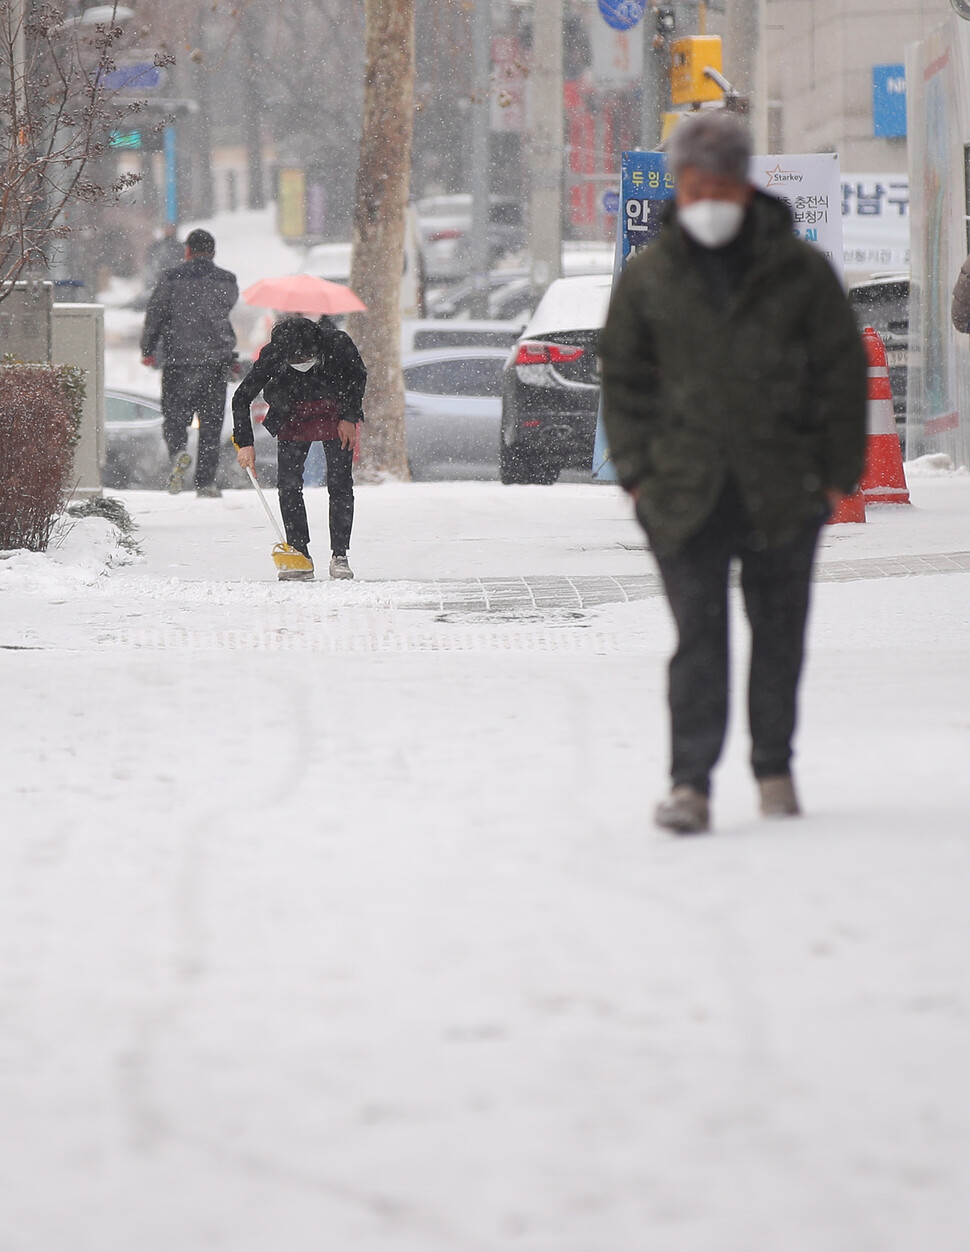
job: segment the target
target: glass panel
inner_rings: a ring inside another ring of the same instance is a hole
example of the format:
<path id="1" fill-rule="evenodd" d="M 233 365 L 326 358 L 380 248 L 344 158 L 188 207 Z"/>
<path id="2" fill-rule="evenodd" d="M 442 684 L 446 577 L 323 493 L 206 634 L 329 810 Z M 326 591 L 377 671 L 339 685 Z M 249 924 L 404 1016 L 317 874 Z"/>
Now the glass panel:
<path id="1" fill-rule="evenodd" d="M 106 420 L 110 422 L 130 422 L 158 419 L 162 416 L 158 408 L 122 397 L 114 396 L 107 396 L 105 401 L 106 407 Z"/>

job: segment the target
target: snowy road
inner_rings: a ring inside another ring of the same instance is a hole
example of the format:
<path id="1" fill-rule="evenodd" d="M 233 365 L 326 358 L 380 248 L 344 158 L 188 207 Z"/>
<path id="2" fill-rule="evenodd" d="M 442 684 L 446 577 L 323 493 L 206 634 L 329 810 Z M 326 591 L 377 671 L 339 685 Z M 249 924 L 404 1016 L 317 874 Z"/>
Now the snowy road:
<path id="1" fill-rule="evenodd" d="M 915 508 L 876 511 L 866 526 L 829 531 L 816 592 L 798 764 L 808 817 L 782 826 L 756 820 L 740 719 L 716 782 L 714 838 L 673 842 L 652 829 L 648 814 L 665 781 L 667 613 L 623 500 L 604 487 L 504 488 L 489 483 L 360 489 L 352 585 L 278 586 L 256 500 L 242 491 L 218 501 L 129 494 L 147 559 L 102 575 L 94 529 L 80 529 L 58 555 L 0 561 L 3 834 L 0 855 L 0 1252 L 730 1252 L 963 1252 L 970 1223 L 970 497 L 970 475 L 913 480 Z M 324 534 L 325 493 L 312 493 L 311 530 Z"/>

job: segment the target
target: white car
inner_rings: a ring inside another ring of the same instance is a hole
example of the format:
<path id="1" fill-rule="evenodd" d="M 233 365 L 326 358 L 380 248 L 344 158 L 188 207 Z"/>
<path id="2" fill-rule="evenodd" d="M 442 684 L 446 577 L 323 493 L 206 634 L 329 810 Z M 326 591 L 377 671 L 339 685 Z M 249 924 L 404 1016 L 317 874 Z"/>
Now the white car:
<path id="1" fill-rule="evenodd" d="M 459 347 L 414 352 L 402 361 L 405 386 L 405 415 L 408 455 L 412 476 L 416 479 L 497 479 L 503 371 L 509 350 L 495 347 Z"/>
<path id="2" fill-rule="evenodd" d="M 108 387 L 105 392 L 105 435 L 106 457 L 102 473 L 102 485 L 110 489 L 161 489 L 167 484 L 170 468 L 170 459 L 163 435 L 163 419 L 160 401 L 154 396 L 122 388 Z M 260 401 L 252 409 L 257 466 L 257 476 L 263 485 L 276 485 L 276 441 L 263 430 L 261 423 L 267 406 Z M 232 437 L 231 393 L 224 414 L 217 482 L 220 487 L 249 487 L 248 479 L 238 467 Z M 198 438 L 198 421 L 196 417 L 188 430 L 188 449 L 195 460 Z"/>
<path id="3" fill-rule="evenodd" d="M 426 197 L 417 201 L 414 206 L 416 213 L 425 273 L 429 282 L 445 282 L 458 280 L 467 275 L 471 267 L 470 233 L 472 224 L 472 198 L 469 193 Z M 505 253 L 522 246 L 524 239 L 523 211 L 518 199 L 492 194 L 489 201 L 488 247 L 489 264 Z"/>
<path id="4" fill-rule="evenodd" d="M 424 273 L 417 219 L 413 210 L 409 208 L 406 221 L 403 276 L 401 290 L 401 312 L 403 317 L 417 317 L 424 313 Z M 311 274 L 348 287 L 350 281 L 352 254 L 352 244 L 348 242 L 328 242 L 311 246 L 304 256 L 301 266 L 301 273 Z"/>

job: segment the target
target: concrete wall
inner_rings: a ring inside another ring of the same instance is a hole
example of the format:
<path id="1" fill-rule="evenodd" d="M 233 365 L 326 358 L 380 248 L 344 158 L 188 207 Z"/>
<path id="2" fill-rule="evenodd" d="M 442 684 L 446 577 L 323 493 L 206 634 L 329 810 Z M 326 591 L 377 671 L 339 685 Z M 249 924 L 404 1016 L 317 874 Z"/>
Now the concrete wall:
<path id="1" fill-rule="evenodd" d="M 842 169 L 860 172 L 907 172 L 906 140 L 877 138 L 873 134 L 872 93 L 873 65 L 904 62 L 906 45 L 921 39 L 952 12 L 949 0 L 767 0 L 769 98 L 780 107 L 777 122 L 786 152 L 838 151 Z"/>

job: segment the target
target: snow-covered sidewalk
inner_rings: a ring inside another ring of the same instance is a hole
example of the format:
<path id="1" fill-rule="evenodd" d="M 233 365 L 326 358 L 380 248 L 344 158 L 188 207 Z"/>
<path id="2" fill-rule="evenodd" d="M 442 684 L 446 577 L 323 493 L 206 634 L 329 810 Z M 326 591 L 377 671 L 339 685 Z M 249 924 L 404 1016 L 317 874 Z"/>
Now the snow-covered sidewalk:
<path id="1" fill-rule="evenodd" d="M 128 565 L 103 523 L 84 521 L 51 556 L 0 559 L 3 835 L 0 850 L 0 1252 L 330 1252 L 912 1252 L 962 1252 L 970 1224 L 970 575 L 961 569 L 897 577 L 894 560 L 970 553 L 970 475 L 912 479 L 914 508 L 875 510 L 866 526 L 829 529 L 822 569 L 859 571 L 817 584 L 797 762 L 808 817 L 785 825 L 758 821 L 746 768 L 742 694 L 715 794 L 715 837 L 674 842 L 648 821 L 666 772 L 665 665 L 672 634 L 662 599 L 605 598 L 598 608 L 556 600 L 415 608 L 431 584 L 553 579 L 633 585 L 653 572 L 623 498 L 609 487 L 436 484 L 359 489 L 353 584 L 277 585 L 269 554 L 272 541 L 251 492 L 214 501 L 126 494 L 146 557 Z M 312 492 L 311 527 L 324 554 L 326 493 Z"/>

